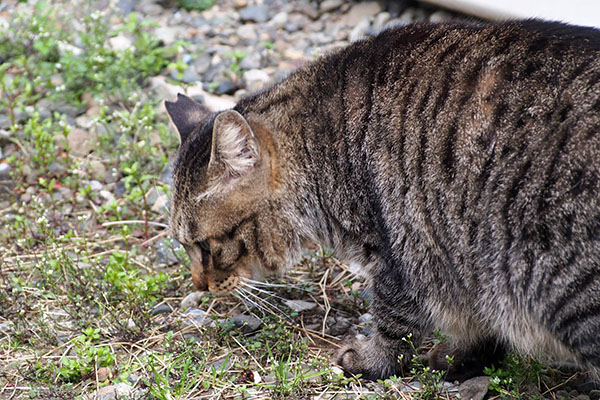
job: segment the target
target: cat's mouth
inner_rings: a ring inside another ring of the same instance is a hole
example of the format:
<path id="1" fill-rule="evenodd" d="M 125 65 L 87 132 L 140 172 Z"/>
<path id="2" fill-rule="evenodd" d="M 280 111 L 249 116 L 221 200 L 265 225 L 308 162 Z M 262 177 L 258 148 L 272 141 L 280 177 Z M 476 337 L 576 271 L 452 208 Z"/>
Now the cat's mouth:
<path id="1" fill-rule="evenodd" d="M 208 282 L 208 288 L 211 293 L 220 294 L 224 294 L 232 292 L 240 283 L 240 276 L 236 274 L 232 274 L 223 279 L 216 279 Z"/>
<path id="2" fill-rule="evenodd" d="M 206 274 L 200 269 L 196 269 L 192 268 L 192 280 L 197 289 L 201 291 L 208 291 L 215 294 L 226 294 L 234 292 L 236 288 L 243 284 L 244 279 L 250 279 L 257 278 L 257 272 L 249 266 L 245 265 L 240 265 L 233 271 L 224 272 L 218 271 L 213 271 Z"/>

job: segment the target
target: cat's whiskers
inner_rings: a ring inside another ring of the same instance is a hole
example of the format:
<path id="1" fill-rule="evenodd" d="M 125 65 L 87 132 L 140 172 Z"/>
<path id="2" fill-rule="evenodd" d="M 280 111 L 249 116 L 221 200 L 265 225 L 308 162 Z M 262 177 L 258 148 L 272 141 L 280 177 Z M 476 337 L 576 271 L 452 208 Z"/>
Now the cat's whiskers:
<path id="1" fill-rule="evenodd" d="M 239 280 L 258 286 L 277 287 L 288 287 L 289 285 L 282 284 L 278 284 L 266 282 L 259 281 L 248 278 L 243 277 Z"/>
<path id="2" fill-rule="evenodd" d="M 272 292 L 253 286 L 244 282 L 240 282 L 240 284 L 247 288 L 266 294 L 272 297 L 274 297 L 283 301 L 287 301 L 289 299 L 286 299 Z"/>
<path id="3" fill-rule="evenodd" d="M 280 316 L 284 317 L 287 315 L 280 308 L 265 299 L 264 299 L 252 292 L 240 286 L 239 285 L 237 289 L 242 291 L 246 294 L 253 297 L 254 298 L 256 302 L 261 302 L 263 307 L 271 308 L 277 311 L 277 313 L 271 310 L 269 311 L 276 316 L 278 312 Z"/>
<path id="4" fill-rule="evenodd" d="M 306 289 L 298 286 L 299 285 L 289 284 L 279 284 L 259 281 L 248 278 L 241 277 L 240 280 L 250 284 L 254 287 L 258 286 L 269 287 L 279 287 L 298 290 L 303 291 L 310 292 Z"/>
<path id="5" fill-rule="evenodd" d="M 245 291 L 243 291 L 238 288 L 234 289 L 235 293 L 241 297 L 241 298 L 238 297 L 247 308 L 246 303 L 246 302 L 262 311 L 263 313 L 270 314 L 275 314 L 272 312 L 273 311 L 266 308 L 260 304 L 251 299 L 248 296 L 244 295 Z"/>

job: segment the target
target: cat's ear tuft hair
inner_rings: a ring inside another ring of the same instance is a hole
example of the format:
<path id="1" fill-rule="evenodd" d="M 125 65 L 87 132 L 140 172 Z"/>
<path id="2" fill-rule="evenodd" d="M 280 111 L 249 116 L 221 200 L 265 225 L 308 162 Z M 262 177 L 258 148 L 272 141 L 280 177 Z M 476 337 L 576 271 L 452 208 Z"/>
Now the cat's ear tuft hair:
<path id="1" fill-rule="evenodd" d="M 230 179 L 240 177 L 252 170 L 259 158 L 259 149 L 256 137 L 248 123 L 243 116 L 234 110 L 230 110 L 221 113 L 216 117 L 213 128 L 213 134 L 211 158 L 211 163 L 214 162 L 222 163 L 225 169 L 225 177 Z"/>
<path id="2" fill-rule="evenodd" d="M 180 93 L 177 96 L 177 100 L 173 102 L 168 100 L 164 102 L 167 112 L 171 120 L 177 129 L 180 139 L 180 144 L 183 144 L 199 125 L 201 125 L 211 117 L 212 113 L 209 109 L 190 98 Z"/>

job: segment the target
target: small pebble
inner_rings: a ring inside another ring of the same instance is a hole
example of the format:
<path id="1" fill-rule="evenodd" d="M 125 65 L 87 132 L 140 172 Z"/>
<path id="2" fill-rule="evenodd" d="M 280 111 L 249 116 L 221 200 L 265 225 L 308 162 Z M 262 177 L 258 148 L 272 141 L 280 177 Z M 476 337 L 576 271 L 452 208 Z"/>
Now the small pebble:
<path id="1" fill-rule="evenodd" d="M 99 382 L 103 382 L 107 380 L 107 379 L 111 379 L 113 375 L 111 370 L 108 368 L 106 367 L 102 367 L 98 369 L 96 374 Z"/>
<path id="2" fill-rule="evenodd" d="M 316 305 L 314 302 L 310 302 L 301 300 L 287 300 L 283 303 L 291 309 L 295 311 L 300 312 L 310 310 L 316 307 Z"/>
<path id="3" fill-rule="evenodd" d="M 205 294 L 204 292 L 197 291 L 189 294 L 181 301 L 180 308 L 183 310 L 190 309 L 188 308 L 196 307 L 201 303 L 202 299 Z"/>

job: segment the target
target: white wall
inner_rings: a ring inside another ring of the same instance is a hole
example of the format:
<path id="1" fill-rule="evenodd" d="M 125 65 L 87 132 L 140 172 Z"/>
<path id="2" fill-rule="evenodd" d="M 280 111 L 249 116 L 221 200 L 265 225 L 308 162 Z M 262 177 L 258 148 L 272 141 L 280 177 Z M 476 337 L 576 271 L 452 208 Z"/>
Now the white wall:
<path id="1" fill-rule="evenodd" d="M 556 20 L 579 25 L 600 27 L 600 0 L 424 0 L 424 1 L 468 14 L 495 20 L 500 20 L 510 18 L 526 18 L 537 17 L 549 20 Z"/>

